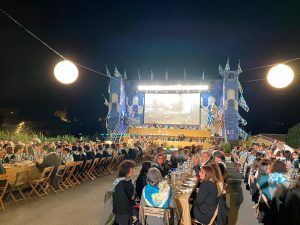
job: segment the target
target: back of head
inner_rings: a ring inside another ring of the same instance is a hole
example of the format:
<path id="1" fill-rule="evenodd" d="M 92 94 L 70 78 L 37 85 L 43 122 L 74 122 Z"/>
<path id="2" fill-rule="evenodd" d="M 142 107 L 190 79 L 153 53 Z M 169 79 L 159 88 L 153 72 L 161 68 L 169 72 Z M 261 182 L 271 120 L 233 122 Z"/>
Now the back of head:
<path id="1" fill-rule="evenodd" d="M 153 186 L 157 186 L 163 179 L 161 174 L 159 170 L 156 168 L 150 168 L 147 174 L 147 183 Z"/>

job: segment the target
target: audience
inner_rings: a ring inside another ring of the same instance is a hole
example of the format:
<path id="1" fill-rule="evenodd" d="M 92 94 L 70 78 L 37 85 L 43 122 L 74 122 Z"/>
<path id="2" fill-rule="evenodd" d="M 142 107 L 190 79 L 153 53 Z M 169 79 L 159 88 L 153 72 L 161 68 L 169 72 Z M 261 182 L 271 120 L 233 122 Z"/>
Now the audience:
<path id="1" fill-rule="evenodd" d="M 140 171 L 140 173 L 136 181 L 136 196 L 139 198 L 137 199 L 141 199 L 141 197 L 143 189 L 147 184 L 147 174 L 149 170 L 152 166 L 152 163 L 150 161 L 146 161 L 142 163 L 142 167 Z"/>

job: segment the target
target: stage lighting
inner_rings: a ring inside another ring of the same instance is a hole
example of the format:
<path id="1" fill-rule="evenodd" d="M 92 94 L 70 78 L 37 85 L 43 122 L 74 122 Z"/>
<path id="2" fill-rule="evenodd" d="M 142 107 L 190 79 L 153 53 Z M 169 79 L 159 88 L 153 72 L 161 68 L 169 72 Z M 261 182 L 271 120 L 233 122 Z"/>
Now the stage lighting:
<path id="1" fill-rule="evenodd" d="M 207 85 L 164 85 L 166 86 L 160 85 L 140 85 L 139 87 L 138 85 L 138 90 L 141 91 L 195 91 L 208 90 L 209 88 L 209 86 Z"/>

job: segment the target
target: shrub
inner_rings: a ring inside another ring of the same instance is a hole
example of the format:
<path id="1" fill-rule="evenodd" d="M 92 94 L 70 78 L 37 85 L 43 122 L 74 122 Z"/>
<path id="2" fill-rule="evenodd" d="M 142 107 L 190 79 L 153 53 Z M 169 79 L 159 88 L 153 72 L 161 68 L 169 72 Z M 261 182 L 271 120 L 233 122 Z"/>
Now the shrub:
<path id="1" fill-rule="evenodd" d="M 299 148 L 300 146 L 300 123 L 297 124 L 288 130 L 287 137 L 287 144 L 292 147 L 295 148 Z"/>

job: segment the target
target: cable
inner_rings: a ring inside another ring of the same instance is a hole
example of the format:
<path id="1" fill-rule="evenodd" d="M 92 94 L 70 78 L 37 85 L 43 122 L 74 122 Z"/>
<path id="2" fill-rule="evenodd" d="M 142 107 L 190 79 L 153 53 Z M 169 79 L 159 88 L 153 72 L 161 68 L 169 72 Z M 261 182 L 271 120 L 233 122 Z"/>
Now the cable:
<path id="1" fill-rule="evenodd" d="M 34 34 L 28 29 L 16 20 L 1 8 L 0 7 L 0 11 L 15 23 L 25 31 L 37 40 L 44 45 L 49 49 L 55 53 L 57 55 L 63 59 L 66 60 L 66 58 L 56 50 L 52 47 L 46 43 Z M 72 61 L 72 62 L 80 67 L 84 68 L 85 69 L 101 75 L 104 76 L 105 76 L 111 79 L 115 79 L 116 80 L 115 78 L 108 75 L 100 72 L 88 67 Z"/>

